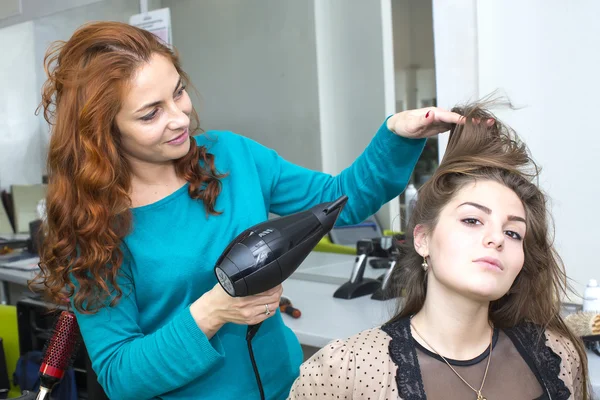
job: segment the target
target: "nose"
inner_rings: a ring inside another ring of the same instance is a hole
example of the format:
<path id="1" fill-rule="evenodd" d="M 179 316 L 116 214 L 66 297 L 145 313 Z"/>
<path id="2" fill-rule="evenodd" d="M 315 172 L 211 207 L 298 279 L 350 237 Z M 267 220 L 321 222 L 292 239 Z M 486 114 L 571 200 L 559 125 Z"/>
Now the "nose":
<path id="1" fill-rule="evenodd" d="M 495 248 L 499 250 L 502 248 L 505 240 L 504 232 L 503 232 L 501 227 L 489 226 L 484 235 L 483 239 L 483 243 L 484 247 Z"/>
<path id="2" fill-rule="evenodd" d="M 168 128 L 175 131 L 187 128 L 190 123 L 189 111 L 183 109 L 179 107 L 178 103 L 173 103 L 169 109 L 169 121 L 167 125 Z"/>

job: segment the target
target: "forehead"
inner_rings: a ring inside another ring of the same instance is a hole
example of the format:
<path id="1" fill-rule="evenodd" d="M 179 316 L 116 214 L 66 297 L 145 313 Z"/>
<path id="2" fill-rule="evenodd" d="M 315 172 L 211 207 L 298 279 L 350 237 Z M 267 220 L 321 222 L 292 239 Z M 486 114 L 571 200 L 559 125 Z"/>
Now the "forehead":
<path id="1" fill-rule="evenodd" d="M 522 202 L 514 191 L 502 184 L 494 181 L 485 180 L 469 183 L 460 189 L 449 203 L 446 209 L 451 212 L 457 209 L 457 207 L 466 202 L 473 202 L 484 206 L 492 210 L 492 213 L 507 215 L 519 216 L 525 218 L 525 210 Z"/>
<path id="2" fill-rule="evenodd" d="M 175 88 L 174 86 L 179 79 L 179 75 L 173 63 L 167 58 L 158 54 L 153 54 L 149 61 L 142 64 L 135 72 L 125 88 L 123 99 L 123 108 L 135 110 L 146 103 L 162 100 L 166 96 L 170 96 Z"/>

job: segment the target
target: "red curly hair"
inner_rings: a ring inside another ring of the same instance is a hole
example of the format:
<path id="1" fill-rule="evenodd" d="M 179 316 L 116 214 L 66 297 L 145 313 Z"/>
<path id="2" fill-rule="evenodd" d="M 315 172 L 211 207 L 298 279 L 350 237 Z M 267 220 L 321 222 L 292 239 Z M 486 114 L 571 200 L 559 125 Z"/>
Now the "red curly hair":
<path id="1" fill-rule="evenodd" d="M 48 78 L 43 87 L 40 107 L 51 128 L 47 167 L 49 181 L 46 201 L 47 217 L 44 228 L 45 237 L 39 263 L 41 271 L 33 282 L 52 302 L 59 303 L 67 295 L 77 310 L 86 313 L 94 312 L 108 304 L 113 305 L 122 297 L 122 291 L 116 281 L 123 259 L 121 244 L 131 227 L 131 170 L 121 148 L 120 135 L 115 119 L 120 109 L 124 91 L 136 70 L 149 61 L 154 54 L 160 54 L 171 61 L 186 84 L 190 80 L 182 70 L 178 55 L 151 33 L 124 23 L 112 22 L 99 22 L 85 25 L 77 30 L 67 42 L 56 42 L 49 49 L 43 62 Z M 202 200 L 208 213 L 217 214 L 214 207 L 221 189 L 220 176 L 215 169 L 213 156 L 191 139 L 189 153 L 174 162 L 177 174 L 189 182 L 189 196 Z M 189 131 L 193 134 L 199 130 L 198 114 L 193 109 Z"/>

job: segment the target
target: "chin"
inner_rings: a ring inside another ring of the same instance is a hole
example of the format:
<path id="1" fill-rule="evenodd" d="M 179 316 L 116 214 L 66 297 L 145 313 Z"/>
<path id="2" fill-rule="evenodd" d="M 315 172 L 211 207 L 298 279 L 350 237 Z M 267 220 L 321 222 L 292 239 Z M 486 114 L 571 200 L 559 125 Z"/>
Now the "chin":
<path id="1" fill-rule="evenodd" d="M 460 292 L 464 293 L 467 297 L 475 299 L 478 301 L 494 301 L 499 299 L 503 297 L 508 291 L 510 287 L 505 287 L 497 282 L 495 281 L 484 280 L 480 281 L 470 282 L 467 286 L 463 288 Z"/>
<path id="2" fill-rule="evenodd" d="M 182 158 L 186 156 L 188 153 L 190 149 L 190 142 L 188 138 L 188 141 L 180 146 L 179 145 L 177 149 L 174 149 L 173 154 L 171 158 L 173 160 L 177 160 Z"/>
<path id="3" fill-rule="evenodd" d="M 478 301 L 482 301 L 489 302 L 495 301 L 503 297 L 506 293 L 506 291 L 497 289 L 474 288 L 474 289 L 468 291 L 467 296 L 474 299 Z"/>

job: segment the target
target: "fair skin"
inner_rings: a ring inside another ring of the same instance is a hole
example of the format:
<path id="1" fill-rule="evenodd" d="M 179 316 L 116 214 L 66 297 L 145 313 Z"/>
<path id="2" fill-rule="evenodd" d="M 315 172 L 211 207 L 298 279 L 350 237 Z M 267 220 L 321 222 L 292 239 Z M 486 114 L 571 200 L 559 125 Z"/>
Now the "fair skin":
<path id="1" fill-rule="evenodd" d="M 174 161 L 186 155 L 190 147 L 189 129 L 192 103 L 180 80 L 180 76 L 170 60 L 160 55 L 153 55 L 149 62 L 141 66 L 128 84 L 116 122 L 121 134 L 122 147 L 131 168 L 132 176 L 130 196 L 133 208 L 153 203 L 169 195 L 184 185 L 185 181 L 175 173 Z M 254 326 L 275 314 L 266 315 L 265 304 L 273 311 L 277 310 L 283 289 L 281 285 L 261 294 L 239 298 L 230 297 L 218 284 L 191 305 L 190 309 L 193 317 L 200 328 L 210 338 L 227 322 Z M 461 123 L 463 119 L 460 115 L 437 108 L 430 108 L 407 111 L 395 115 L 387 120 L 388 128 L 397 135 L 412 138 L 429 137 L 448 130 L 451 124 Z"/>
<path id="2" fill-rule="evenodd" d="M 478 356 L 489 346 L 491 330 L 488 311 L 490 302 L 499 299 L 507 293 L 523 267 L 524 259 L 523 240 L 526 232 L 525 211 L 522 203 L 514 192 L 502 184 L 492 181 L 479 181 L 465 185 L 441 211 L 438 222 L 432 232 L 420 224 L 415 229 L 415 249 L 421 256 L 426 257 L 429 265 L 427 294 L 423 308 L 413 317 L 412 322 L 420 334 L 444 357 L 460 360 L 467 360 Z M 413 329 L 414 338 L 426 348 L 431 349 Z"/>
<path id="3" fill-rule="evenodd" d="M 133 208 L 152 203 L 165 197 L 185 184 L 184 180 L 176 176 L 173 161 L 184 156 L 189 151 L 190 143 L 188 131 L 192 109 L 192 102 L 181 82 L 179 74 L 171 62 L 163 56 L 155 55 L 149 63 L 142 65 L 127 86 L 120 110 L 116 117 L 116 122 L 121 134 L 122 147 L 126 155 L 132 171 L 132 188 L 130 194 Z M 186 136 L 183 141 L 171 141 L 182 136 Z"/>

